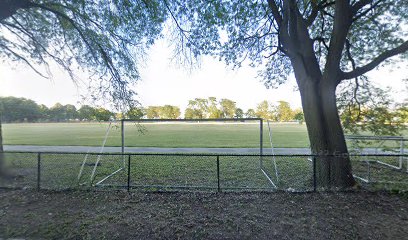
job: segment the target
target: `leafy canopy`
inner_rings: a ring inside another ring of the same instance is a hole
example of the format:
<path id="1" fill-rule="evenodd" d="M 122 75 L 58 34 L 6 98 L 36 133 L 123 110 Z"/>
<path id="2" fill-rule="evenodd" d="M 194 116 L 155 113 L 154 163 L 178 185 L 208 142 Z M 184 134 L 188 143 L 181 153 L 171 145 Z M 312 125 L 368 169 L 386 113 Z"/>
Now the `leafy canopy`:
<path id="1" fill-rule="evenodd" d="M 168 5 L 171 16 L 175 23 L 180 43 L 179 49 L 190 49 L 194 55 L 207 54 L 217 55 L 228 64 L 238 67 L 247 62 L 251 65 L 262 69 L 259 73 L 266 87 L 276 87 L 285 82 L 289 74 L 294 71 L 294 63 L 301 61 L 305 69 L 296 76 L 299 87 L 309 78 L 316 83 L 321 84 L 327 82 L 336 86 L 340 83 L 344 84 L 339 89 L 340 110 L 345 113 L 343 104 L 360 111 L 361 108 L 356 108 L 356 100 L 361 99 L 366 107 L 380 102 L 374 98 L 366 97 L 382 92 L 370 84 L 364 73 L 398 58 L 390 58 L 398 55 L 403 59 L 407 58 L 408 43 L 408 1 L 402 0 L 296 0 L 240 1 L 236 0 L 226 1 L 193 1 Z M 374 134 L 386 133 L 395 134 L 400 127 L 394 128 L 391 119 L 396 118 L 384 110 L 388 105 L 383 100 L 383 105 L 375 109 L 388 115 L 386 118 L 379 118 L 371 124 L 362 126 L 359 130 L 374 130 Z M 345 128 L 350 127 L 351 131 L 358 130 L 344 115 Z M 372 111 L 363 111 L 359 114 L 366 115 L 366 119 L 376 119 Z M 387 127 L 382 132 L 375 128 L 382 125 Z"/>
<path id="2" fill-rule="evenodd" d="M 162 1 L 92 0 L 65 1 L 59 0 L 21 0 L 9 1 L 5 0 L 0 3 L 2 9 L 0 17 L 0 58 L 12 62 L 16 61 L 25 63 L 43 77 L 52 77 L 50 70 L 50 63 L 54 62 L 70 75 L 72 79 L 77 80 L 76 69 L 84 71 L 88 74 L 95 92 L 102 93 L 102 98 L 109 97 L 114 100 L 132 101 L 135 92 L 129 89 L 130 85 L 140 78 L 137 66 L 144 54 L 145 49 L 152 45 L 162 32 L 162 24 L 165 20 L 167 15 Z"/>
<path id="3" fill-rule="evenodd" d="M 288 74 L 292 72 L 291 64 L 289 58 L 291 49 L 281 43 L 287 33 L 283 21 L 291 21 L 285 12 L 286 5 L 290 5 L 290 9 L 295 9 L 307 27 L 310 38 L 304 41 L 313 41 L 314 53 L 319 62 L 320 71 L 324 71 L 334 27 L 335 1 L 325 0 L 297 0 L 241 1 L 237 0 L 225 1 L 206 1 L 192 0 L 170 5 L 170 13 L 176 23 L 185 47 L 192 48 L 195 54 L 214 54 L 219 56 L 228 63 L 239 67 L 245 60 L 249 60 L 250 64 L 256 66 L 263 65 L 265 70 L 260 73 L 267 87 L 274 87 L 286 81 Z M 407 47 L 408 31 L 408 2 L 404 0 L 350 0 L 351 9 L 347 13 L 352 14 L 351 26 L 348 31 L 344 50 L 341 54 L 340 67 L 345 74 L 344 78 L 352 78 L 365 73 L 360 68 L 370 63 L 381 55 L 402 45 L 406 52 Z M 351 73 L 356 68 L 361 71 Z"/>
<path id="4" fill-rule="evenodd" d="M 245 61 L 264 70 L 259 73 L 267 87 L 275 87 L 286 81 L 287 77 L 293 70 L 290 58 L 300 49 L 292 44 L 297 37 L 303 40 L 297 42 L 301 45 L 313 44 L 312 51 L 301 54 L 312 56 L 318 63 L 318 72 L 322 75 L 333 63 L 339 67 L 341 80 L 351 79 L 355 81 L 354 88 L 358 90 L 358 85 L 364 84 L 360 78 L 367 72 L 397 54 L 405 58 L 408 47 L 408 2 L 404 0 L 356 0 L 342 1 L 320 0 L 294 0 L 244 1 L 232 0 L 228 1 L 216 0 L 210 1 L 194 0 L 188 1 L 146 0 L 99 0 L 95 1 L 81 0 L 73 1 L 51 0 L 6 0 L 1 2 L 0 21 L 0 57 L 9 61 L 18 61 L 26 63 L 39 74 L 45 77 L 50 77 L 49 62 L 55 62 L 75 79 L 75 68 L 87 71 L 97 87 L 97 91 L 115 99 L 131 102 L 135 93 L 127 87 L 140 77 L 137 67 L 146 49 L 162 34 L 164 26 L 172 27 L 177 56 L 195 57 L 204 54 L 216 55 L 229 64 L 240 67 Z M 336 36 L 341 34 L 341 30 L 346 31 L 344 44 L 336 49 Z M 328 57 L 339 50 L 339 60 L 328 61 Z M 344 21 L 334 21 L 337 13 L 344 13 Z M 343 3 L 347 3 L 347 10 L 341 9 Z M 301 32 L 303 26 L 308 32 Z M 286 40 L 292 38 L 292 42 Z"/>

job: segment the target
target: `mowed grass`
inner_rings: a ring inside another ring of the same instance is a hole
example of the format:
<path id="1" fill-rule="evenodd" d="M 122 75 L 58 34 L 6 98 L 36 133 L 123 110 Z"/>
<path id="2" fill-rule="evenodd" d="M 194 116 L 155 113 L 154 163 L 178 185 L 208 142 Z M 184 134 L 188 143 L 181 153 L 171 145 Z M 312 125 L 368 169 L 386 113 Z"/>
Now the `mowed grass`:
<path id="1" fill-rule="evenodd" d="M 248 124 L 236 123 L 221 124 L 207 123 L 200 123 L 196 124 L 186 123 L 181 124 L 167 123 L 148 123 L 139 125 L 135 123 L 127 122 L 125 125 L 125 145 L 129 147 L 198 147 L 206 147 L 210 148 L 214 147 L 223 148 L 258 148 L 260 141 L 259 124 L 253 123 Z M 3 142 L 7 145 L 83 146 L 101 146 L 107 129 L 108 123 L 20 123 L 16 124 L 3 124 Z M 305 124 L 282 124 L 276 123 L 271 124 L 272 132 L 272 136 L 274 147 L 284 147 L 289 148 L 308 147 L 309 143 Z M 121 146 L 120 123 L 116 123 L 110 132 L 105 146 Z M 264 123 L 263 130 L 263 137 L 264 147 L 270 147 L 268 126 Z"/>
<path id="2" fill-rule="evenodd" d="M 142 187 L 148 190 L 171 189 L 175 188 L 208 189 L 216 190 L 218 186 L 217 169 L 217 158 L 219 162 L 219 183 L 222 190 L 258 189 L 263 190 L 276 190 L 260 170 L 260 156 L 222 156 L 200 155 L 130 155 L 130 185 L 134 188 Z M 122 187 L 127 185 L 128 173 L 128 156 L 123 157 L 119 155 L 102 155 L 43 153 L 40 160 L 41 178 L 40 188 L 54 190 L 69 189 L 87 189 L 119 169 L 123 169 L 104 181 L 104 185 Z M 264 156 L 262 160 L 264 167 L 279 189 L 292 189 L 302 191 L 312 189 L 312 170 L 310 162 L 304 157 L 276 157 L 276 163 L 279 173 L 279 181 L 276 176 L 272 157 Z M 37 188 L 37 153 L 5 153 L 6 169 L 15 177 L 12 181 L 0 183 L 0 187 Z M 99 159 L 99 164 L 95 173 L 95 177 L 91 183 L 92 172 L 94 165 Z M 86 163 L 81 175 L 78 174 L 86 157 Z"/>

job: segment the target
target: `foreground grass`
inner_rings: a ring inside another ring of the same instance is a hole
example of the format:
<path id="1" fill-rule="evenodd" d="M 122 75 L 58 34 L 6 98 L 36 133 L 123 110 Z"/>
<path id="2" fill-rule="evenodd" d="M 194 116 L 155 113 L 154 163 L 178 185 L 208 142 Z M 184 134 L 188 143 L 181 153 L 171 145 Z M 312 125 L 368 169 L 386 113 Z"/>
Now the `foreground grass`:
<path id="1" fill-rule="evenodd" d="M 45 192 L 0 190 L 0 238 L 37 239 L 196 239 L 405 239 L 407 235 L 406 227 L 408 223 L 408 200 L 384 193 L 357 192 L 351 193 L 318 193 L 310 194 L 266 193 L 144 193 L 140 192 L 129 194 L 122 192 Z"/>
<path id="2" fill-rule="evenodd" d="M 228 147 L 255 148 L 259 147 L 260 137 L 258 124 L 208 124 L 204 123 L 196 124 L 149 124 L 137 125 L 134 123 L 126 123 L 125 130 L 125 136 L 126 146 L 151 147 L 217 147 L 224 148 Z M 101 146 L 108 124 L 103 123 L 20 123 L 18 124 L 3 124 L 3 140 L 5 145 L 42 145 L 49 146 L 53 145 L 70 146 Z M 308 147 L 308 139 L 305 125 L 295 124 L 272 124 L 273 142 L 275 147 Z M 119 123 L 110 131 L 106 146 L 120 146 L 121 142 Z M 263 139 L 264 143 L 264 147 L 270 147 L 268 126 L 264 123 Z M 140 128 L 144 129 L 144 133 L 140 133 Z"/>

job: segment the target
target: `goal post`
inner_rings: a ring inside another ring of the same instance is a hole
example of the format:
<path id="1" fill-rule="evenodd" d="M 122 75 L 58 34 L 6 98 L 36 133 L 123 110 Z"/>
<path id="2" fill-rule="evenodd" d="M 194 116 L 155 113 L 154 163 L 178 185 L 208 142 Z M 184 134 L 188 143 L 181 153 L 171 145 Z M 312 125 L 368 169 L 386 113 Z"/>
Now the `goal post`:
<path id="1" fill-rule="evenodd" d="M 89 181 L 89 185 L 94 185 L 96 186 L 103 182 L 124 169 L 125 165 L 121 166 L 112 173 L 107 175 L 101 180 L 94 184 L 95 179 L 97 174 L 98 168 L 101 164 L 101 162 L 105 162 L 104 155 L 104 150 L 109 136 L 112 131 L 112 130 L 116 124 L 116 121 L 112 118 L 111 118 L 107 126 L 102 142 L 99 152 L 99 154 L 91 154 L 89 148 L 80 166 L 79 172 L 77 177 L 78 185 L 84 185 L 88 184 L 88 182 L 85 182 L 81 183 L 81 179 L 85 176 L 84 175 L 85 166 L 92 166 L 92 170 L 90 172 Z M 94 160 L 89 160 L 92 159 Z"/>
<path id="2" fill-rule="evenodd" d="M 277 188 L 277 186 L 265 171 L 263 164 L 265 160 L 264 149 L 264 129 L 263 123 L 267 123 L 261 118 L 210 118 L 208 119 L 121 119 L 121 152 L 124 154 L 135 151 L 140 152 L 144 150 L 163 154 L 172 153 L 180 154 L 187 153 L 196 153 L 198 157 L 201 154 L 219 154 L 248 155 L 254 155 L 252 163 L 245 163 L 241 167 L 250 171 L 256 170 L 255 175 L 268 178 L 268 187 Z M 226 161 L 221 165 L 225 167 L 231 164 Z M 233 168 L 224 170 L 233 172 L 237 170 Z"/>
<path id="3" fill-rule="evenodd" d="M 366 153 L 371 154 L 388 154 L 393 153 L 399 155 L 397 160 L 394 162 L 387 162 L 379 160 L 369 160 L 372 162 L 394 169 L 399 170 L 403 169 L 405 149 L 405 142 L 408 141 L 408 138 L 404 138 L 403 136 L 379 136 L 357 135 L 345 135 L 346 140 L 351 141 L 354 146 L 350 146 L 359 152 L 357 153 L 364 154 Z M 407 161 L 407 173 L 408 171 L 408 159 Z"/>

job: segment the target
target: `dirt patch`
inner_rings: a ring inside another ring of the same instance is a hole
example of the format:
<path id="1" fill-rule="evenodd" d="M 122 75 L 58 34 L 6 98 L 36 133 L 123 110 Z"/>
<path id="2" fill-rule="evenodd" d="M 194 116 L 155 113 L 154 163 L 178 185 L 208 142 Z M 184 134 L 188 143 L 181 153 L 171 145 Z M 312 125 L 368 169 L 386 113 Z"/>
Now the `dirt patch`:
<path id="1" fill-rule="evenodd" d="M 276 193 L 148 193 L 137 192 L 130 194 L 123 192 L 41 192 L 18 190 L 0 190 L 0 237 L 60 239 L 88 238 L 93 239 L 152 239 L 156 238 L 211 239 L 336 239 L 403 239 L 408 237 L 408 199 L 385 193 L 356 192 L 346 193 L 306 193 L 302 194 Z"/>

